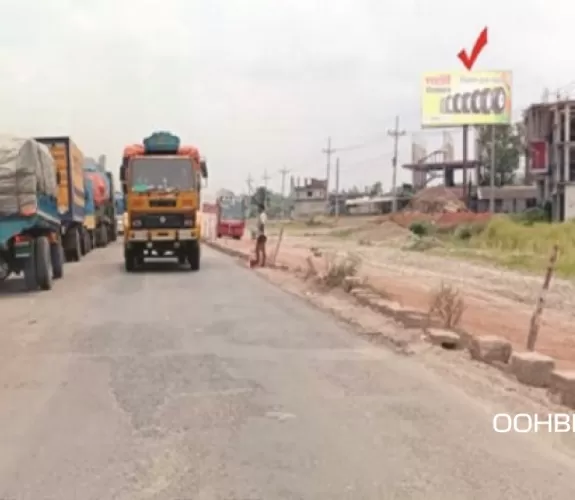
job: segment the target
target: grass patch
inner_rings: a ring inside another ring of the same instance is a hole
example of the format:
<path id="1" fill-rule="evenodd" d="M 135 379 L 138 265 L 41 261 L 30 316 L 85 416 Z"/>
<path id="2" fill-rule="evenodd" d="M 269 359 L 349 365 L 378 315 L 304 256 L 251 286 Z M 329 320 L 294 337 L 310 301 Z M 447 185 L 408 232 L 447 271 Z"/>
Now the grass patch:
<path id="1" fill-rule="evenodd" d="M 559 244 L 559 256 L 556 267 L 557 274 L 564 277 L 575 277 L 575 222 L 570 222 L 549 224 L 530 220 L 513 219 L 505 216 L 493 217 L 483 228 L 457 228 L 448 239 L 448 253 L 453 256 L 487 262 L 518 270 L 525 270 L 533 272 L 543 272 L 546 268 L 554 244 Z M 445 254 L 445 250 L 438 253 Z"/>

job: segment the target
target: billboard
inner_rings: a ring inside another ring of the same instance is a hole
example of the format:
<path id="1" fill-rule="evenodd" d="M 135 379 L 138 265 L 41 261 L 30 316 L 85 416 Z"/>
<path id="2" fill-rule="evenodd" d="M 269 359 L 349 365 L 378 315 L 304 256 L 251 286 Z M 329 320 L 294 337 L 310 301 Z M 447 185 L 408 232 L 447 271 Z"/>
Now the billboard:
<path id="1" fill-rule="evenodd" d="M 510 71 L 453 71 L 427 73 L 423 75 L 421 104 L 422 108 L 422 127 L 450 127 L 468 125 L 485 125 L 510 124 L 512 112 L 511 104 L 512 90 L 512 75 Z"/>

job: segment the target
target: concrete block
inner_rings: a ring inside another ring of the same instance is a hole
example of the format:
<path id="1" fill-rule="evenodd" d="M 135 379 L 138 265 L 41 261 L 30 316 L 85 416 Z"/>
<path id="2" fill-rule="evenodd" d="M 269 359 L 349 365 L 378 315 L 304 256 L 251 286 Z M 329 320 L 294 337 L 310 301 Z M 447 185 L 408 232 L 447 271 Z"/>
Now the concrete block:
<path id="1" fill-rule="evenodd" d="M 432 328 L 427 330 L 427 338 L 433 345 L 437 345 L 442 347 L 446 349 L 457 349 L 461 348 L 462 344 L 460 335 L 452 331 L 443 329 Z"/>
<path id="2" fill-rule="evenodd" d="M 511 373 L 516 377 L 519 382 L 535 387 L 548 387 L 551 379 L 551 374 L 555 367 L 555 360 L 548 356 L 535 352 L 513 352 L 510 360 L 511 368 Z"/>
<path id="3" fill-rule="evenodd" d="M 489 364 L 500 363 L 507 364 L 512 352 L 512 347 L 510 342 L 503 338 L 496 336 L 479 336 L 471 338 L 469 347 L 469 351 L 472 358 Z"/>
<path id="4" fill-rule="evenodd" d="M 364 305 L 368 305 L 377 299 L 377 296 L 370 291 L 366 289 L 362 288 L 353 288 L 350 293 L 354 296 L 357 301 Z"/>
<path id="5" fill-rule="evenodd" d="M 392 314 L 404 312 L 406 310 L 397 302 L 392 301 L 376 296 L 374 296 L 372 304 L 371 303 L 372 307 L 383 314 Z"/>
<path id="6" fill-rule="evenodd" d="M 343 287 L 346 292 L 350 292 L 354 289 L 355 289 L 359 288 L 363 286 L 363 282 L 362 278 L 354 276 L 348 276 L 344 278 Z"/>
<path id="7" fill-rule="evenodd" d="M 552 400 L 557 403 L 567 406 L 571 408 L 575 408 L 575 371 L 571 370 L 554 370 L 550 376 L 548 392 Z"/>

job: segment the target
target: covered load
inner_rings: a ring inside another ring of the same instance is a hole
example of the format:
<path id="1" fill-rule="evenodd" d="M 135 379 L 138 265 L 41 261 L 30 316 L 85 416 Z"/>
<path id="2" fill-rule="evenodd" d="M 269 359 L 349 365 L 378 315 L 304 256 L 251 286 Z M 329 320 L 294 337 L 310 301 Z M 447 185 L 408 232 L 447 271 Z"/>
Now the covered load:
<path id="1" fill-rule="evenodd" d="M 18 214 L 26 215 L 36 213 L 37 207 L 38 195 L 45 195 L 57 198 L 57 180 L 55 164 L 48 148 L 32 139 L 0 134 L 0 216 L 6 216 Z"/>
<path id="2" fill-rule="evenodd" d="M 97 208 L 107 203 L 110 199 L 110 192 L 111 190 L 110 181 L 103 167 L 93 160 L 89 158 L 87 158 L 84 165 L 85 177 L 91 180 L 92 186 L 92 191 L 94 203 Z"/>

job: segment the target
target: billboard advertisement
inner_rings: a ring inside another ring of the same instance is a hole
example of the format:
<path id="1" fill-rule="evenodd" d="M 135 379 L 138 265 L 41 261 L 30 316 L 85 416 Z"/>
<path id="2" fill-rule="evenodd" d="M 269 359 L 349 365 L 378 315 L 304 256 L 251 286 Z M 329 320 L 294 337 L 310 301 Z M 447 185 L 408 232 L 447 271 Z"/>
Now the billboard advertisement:
<path id="1" fill-rule="evenodd" d="M 511 123 L 512 113 L 511 101 L 512 93 L 512 75 L 510 71 L 451 71 L 427 73 L 423 75 L 421 104 L 422 108 L 422 127 L 450 127 L 468 125 L 506 125 Z"/>

